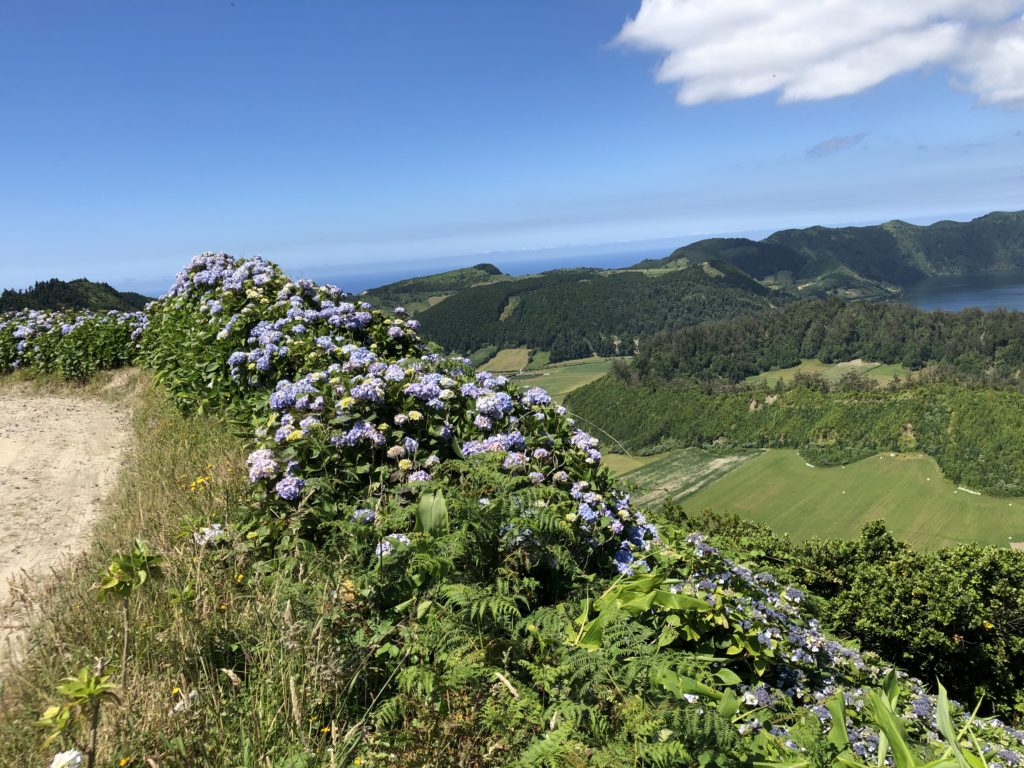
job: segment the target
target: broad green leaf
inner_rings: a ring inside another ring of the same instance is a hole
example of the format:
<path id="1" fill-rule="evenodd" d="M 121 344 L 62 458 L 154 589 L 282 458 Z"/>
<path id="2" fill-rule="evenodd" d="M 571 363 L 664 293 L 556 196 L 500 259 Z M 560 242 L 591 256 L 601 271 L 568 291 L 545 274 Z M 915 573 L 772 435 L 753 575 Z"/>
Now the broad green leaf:
<path id="1" fill-rule="evenodd" d="M 603 636 L 603 616 L 599 616 L 587 624 L 576 643 L 587 650 L 597 650 L 601 647 Z"/>
<path id="2" fill-rule="evenodd" d="M 677 594 L 664 590 L 657 590 L 654 594 L 654 604 L 669 610 L 677 610 L 706 612 L 711 610 L 711 606 L 709 606 L 705 600 L 688 595 Z"/>
<path id="3" fill-rule="evenodd" d="M 418 505 L 415 531 L 427 533 L 436 536 L 446 535 L 450 529 L 450 521 L 447 506 L 442 491 L 438 490 L 431 493 L 424 493 L 421 497 Z"/>
<path id="4" fill-rule="evenodd" d="M 661 669 L 654 676 L 654 682 L 661 685 L 678 698 L 682 698 L 684 694 L 707 696 L 717 701 L 723 699 L 723 694 L 711 687 L 694 679 L 677 673 L 669 669 Z"/>
<path id="5" fill-rule="evenodd" d="M 730 669 L 726 668 L 718 670 L 715 675 L 724 685 L 731 686 L 740 684 L 742 680 L 739 675 Z"/>
<path id="6" fill-rule="evenodd" d="M 949 748 L 953 753 L 960 768 L 970 768 L 969 764 L 958 741 L 956 731 L 952 721 L 947 692 L 942 684 L 938 681 L 938 690 L 936 719 L 938 730 L 945 740 Z"/>
<path id="7" fill-rule="evenodd" d="M 720 715 L 730 720 L 738 711 L 740 702 L 732 688 L 728 688 L 724 692 L 720 700 L 717 708 Z"/>
<path id="8" fill-rule="evenodd" d="M 886 693 L 878 689 L 873 689 L 868 694 L 868 709 L 878 727 L 886 736 L 889 740 L 896 768 L 919 768 L 919 764 L 908 744 L 905 728 L 892 712 Z"/>
<path id="9" fill-rule="evenodd" d="M 833 696 L 828 699 L 826 706 L 831 715 L 832 723 L 828 737 L 829 742 L 841 751 L 846 751 L 849 747 L 848 734 L 846 724 L 845 702 L 842 688 L 839 688 Z"/>

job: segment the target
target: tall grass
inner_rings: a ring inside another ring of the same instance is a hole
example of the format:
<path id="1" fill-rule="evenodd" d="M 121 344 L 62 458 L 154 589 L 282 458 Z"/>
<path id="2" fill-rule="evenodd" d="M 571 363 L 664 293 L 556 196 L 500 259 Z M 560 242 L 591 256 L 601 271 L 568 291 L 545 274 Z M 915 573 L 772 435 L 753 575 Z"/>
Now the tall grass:
<path id="1" fill-rule="evenodd" d="M 125 670 L 120 706 L 106 708 L 101 721 L 98 765 L 146 765 L 148 758 L 162 765 L 277 765 L 276 756 L 297 747 L 324 727 L 308 718 L 309 676 L 300 683 L 298 674 L 306 669 L 305 640 L 289 610 L 287 588 L 250 583 L 252 576 L 194 543 L 190 534 L 208 524 L 227 521 L 245 483 L 243 445 L 215 417 L 184 418 L 146 375 L 134 372 L 100 376 L 87 389 L 22 377 L 4 384 L 5 389 L 57 394 L 75 393 L 118 400 L 131 409 L 134 439 L 129 456 L 88 549 L 57 569 L 53 578 L 18 583 L 4 623 L 27 627 L 15 657 L 0 669 L 0 765 L 48 764 L 49 754 L 40 754 L 41 733 L 34 723 L 53 698 L 59 680 L 102 657 L 108 670 Z M 117 552 L 127 551 L 137 536 L 165 557 L 166 581 L 157 589 L 143 590 L 132 603 L 132 643 L 126 665 L 121 657 L 119 605 L 99 599 L 95 586 L 104 567 Z M 209 744 L 195 734 L 221 734 L 224 740 Z"/>

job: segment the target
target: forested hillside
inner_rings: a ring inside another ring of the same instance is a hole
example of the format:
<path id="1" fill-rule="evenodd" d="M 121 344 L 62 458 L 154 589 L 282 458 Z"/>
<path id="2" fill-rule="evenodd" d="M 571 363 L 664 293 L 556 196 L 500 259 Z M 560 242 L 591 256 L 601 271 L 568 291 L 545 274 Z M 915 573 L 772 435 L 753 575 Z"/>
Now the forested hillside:
<path id="1" fill-rule="evenodd" d="M 998 310 L 987 313 L 974 309 L 954 313 L 938 311 L 929 312 L 899 303 L 846 302 L 830 299 L 799 302 L 751 316 L 711 322 L 657 335 L 644 343 L 634 363 L 637 373 L 645 380 L 683 378 L 705 381 L 719 379 L 737 382 L 761 372 L 798 365 L 802 359 L 815 358 L 827 363 L 861 358 L 884 363 L 898 363 L 915 370 L 931 363 L 940 363 L 961 378 L 1010 378 L 1024 367 L 1024 313 Z"/>
<path id="2" fill-rule="evenodd" d="M 641 262 L 642 267 L 668 266 L 683 259 L 688 260 L 716 258 L 732 264 L 759 280 L 779 285 L 796 287 L 805 295 L 841 294 L 849 298 L 867 298 L 898 294 L 899 288 L 926 277 L 1024 270 L 1024 212 L 995 212 L 968 222 L 941 221 L 928 226 L 917 226 L 898 220 L 875 226 L 834 228 L 816 227 L 779 231 L 760 241 L 744 239 L 709 239 L 679 248 L 666 258 Z"/>
<path id="3" fill-rule="evenodd" d="M 117 291 L 106 283 L 96 283 L 83 278 L 67 282 L 57 279 L 52 279 L 36 283 L 32 288 L 21 291 L 8 289 L 0 293 L 0 312 L 15 311 L 26 309 L 48 310 L 71 309 L 134 311 L 143 309 L 150 299 L 138 293 Z"/>
<path id="4" fill-rule="evenodd" d="M 788 297 L 768 289 L 729 265 L 708 263 L 679 269 L 651 272 L 632 270 L 561 270 L 523 279 L 480 286 L 461 292 L 419 314 L 426 335 L 451 351 L 470 352 L 483 346 L 539 348 L 549 350 L 554 361 L 597 355 L 622 355 L 634 353 L 637 339 L 649 337 L 660 331 L 765 310 L 775 303 L 788 301 Z"/>

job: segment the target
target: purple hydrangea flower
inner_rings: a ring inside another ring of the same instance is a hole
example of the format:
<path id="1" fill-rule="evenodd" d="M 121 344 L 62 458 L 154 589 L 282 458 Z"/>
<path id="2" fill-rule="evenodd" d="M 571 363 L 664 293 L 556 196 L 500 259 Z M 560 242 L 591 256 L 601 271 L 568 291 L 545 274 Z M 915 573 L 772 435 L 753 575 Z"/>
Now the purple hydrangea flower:
<path id="1" fill-rule="evenodd" d="M 279 469 L 275 456 L 272 450 L 266 449 L 262 449 L 254 451 L 250 454 L 247 460 L 250 481 L 254 483 L 260 480 L 268 479 L 276 475 Z"/>
<path id="2" fill-rule="evenodd" d="M 300 496 L 305 483 L 303 479 L 292 475 L 289 475 L 279 481 L 275 486 L 276 493 L 283 499 L 289 501 L 296 501 Z"/>

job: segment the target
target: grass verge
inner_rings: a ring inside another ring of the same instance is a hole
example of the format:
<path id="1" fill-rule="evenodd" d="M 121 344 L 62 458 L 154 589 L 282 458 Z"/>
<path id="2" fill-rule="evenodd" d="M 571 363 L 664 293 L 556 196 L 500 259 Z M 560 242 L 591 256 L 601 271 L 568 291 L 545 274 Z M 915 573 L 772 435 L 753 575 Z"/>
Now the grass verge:
<path id="1" fill-rule="evenodd" d="M 198 745 L 193 734 L 214 731 L 196 728 L 195 716 L 221 702 L 189 703 L 188 693 L 199 688 L 214 694 L 240 677 L 245 661 L 238 641 L 244 632 L 267 628 L 266 610 L 248 622 L 227 616 L 254 610 L 252 604 L 240 604 L 237 593 L 241 581 L 192 542 L 191 532 L 210 523 L 225 521 L 245 482 L 243 446 L 222 423 L 210 418 L 184 419 L 147 375 L 130 370 L 101 375 L 84 387 L 18 376 L 3 381 L 4 391 L 101 397 L 118 401 L 131 409 L 134 444 L 88 549 L 56 570 L 53 578 L 19 584 L 7 619 L 26 630 L 15 658 L 0 669 L 0 765 L 48 764 L 51 752 L 73 747 L 72 734 L 41 752 L 42 731 L 34 725 L 41 713 L 58 699 L 55 690 L 61 679 L 101 660 L 114 681 L 125 680 L 117 691 L 121 704 L 106 706 L 100 721 L 97 765 L 146 765 L 147 758 L 161 765 L 223 765 L 221 745 Z M 95 586 L 116 552 L 128 552 L 135 538 L 143 538 L 151 549 L 165 556 L 165 581 L 156 588 L 144 588 L 129 601 L 131 640 L 126 664 L 121 657 L 122 606 L 116 600 L 100 600 Z M 263 745 L 255 745 L 247 760 L 238 751 L 232 765 L 265 765 L 255 759 Z M 224 718 L 230 717 L 231 707 L 217 707 Z M 241 747 L 227 739 L 229 750 Z"/>

